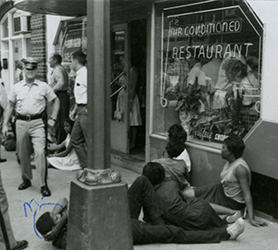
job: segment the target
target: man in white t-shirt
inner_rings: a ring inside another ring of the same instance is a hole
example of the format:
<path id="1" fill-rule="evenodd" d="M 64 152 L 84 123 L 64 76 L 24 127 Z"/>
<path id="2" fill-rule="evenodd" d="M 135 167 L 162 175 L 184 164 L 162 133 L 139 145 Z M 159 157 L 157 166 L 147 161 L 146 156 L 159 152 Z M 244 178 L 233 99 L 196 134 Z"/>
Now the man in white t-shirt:
<path id="1" fill-rule="evenodd" d="M 76 51 L 71 55 L 72 59 L 72 65 L 71 63 L 72 70 L 76 72 L 76 78 L 74 88 L 74 93 L 76 105 L 76 111 L 77 117 L 74 126 L 72 130 L 71 139 L 72 144 L 75 150 L 79 160 L 81 168 L 86 168 L 87 164 L 87 131 L 88 133 L 87 122 L 87 76 L 86 59 L 86 55 L 81 51 Z"/>

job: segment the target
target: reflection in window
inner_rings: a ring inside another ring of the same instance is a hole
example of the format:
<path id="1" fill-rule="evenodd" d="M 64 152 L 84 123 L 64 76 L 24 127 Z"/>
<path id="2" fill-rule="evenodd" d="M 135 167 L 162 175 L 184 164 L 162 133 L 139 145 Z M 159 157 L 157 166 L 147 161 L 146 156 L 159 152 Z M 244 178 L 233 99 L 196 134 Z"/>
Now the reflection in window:
<path id="1" fill-rule="evenodd" d="M 261 60 L 262 26 L 250 22 L 239 6 L 231 8 L 227 11 L 212 5 L 212 9 L 199 11 L 195 8 L 194 13 L 186 13 L 177 8 L 167 9 L 164 13 L 162 53 L 161 78 L 160 105 L 164 108 L 175 107 L 175 111 L 178 112 L 181 124 L 193 139 L 220 142 L 232 131 L 244 137 L 258 119 L 260 111 L 260 82 Z"/>
<path id="2" fill-rule="evenodd" d="M 125 61 L 124 51 L 125 47 L 125 32 L 123 31 L 119 31 L 112 34 L 113 38 L 112 47 L 113 54 L 112 61 L 112 79 L 113 79 L 110 85 L 111 87 L 111 98 L 110 96 L 112 107 L 112 119 L 121 122 L 123 122 L 124 114 L 124 99 L 125 83 L 125 79 L 126 77 L 124 73 Z"/>

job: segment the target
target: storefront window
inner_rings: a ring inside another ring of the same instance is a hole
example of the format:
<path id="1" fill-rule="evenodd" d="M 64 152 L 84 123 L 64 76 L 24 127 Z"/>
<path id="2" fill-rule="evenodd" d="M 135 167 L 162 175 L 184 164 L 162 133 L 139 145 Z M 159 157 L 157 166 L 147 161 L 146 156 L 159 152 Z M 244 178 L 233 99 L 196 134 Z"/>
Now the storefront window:
<path id="1" fill-rule="evenodd" d="M 155 107 L 167 121 L 169 117 L 175 117 L 175 121 L 181 123 L 190 136 L 191 140 L 218 142 L 222 142 L 230 132 L 236 133 L 244 137 L 259 118 L 260 108 L 261 71 L 262 25 L 252 14 L 245 4 L 240 1 L 224 1 L 230 3 L 223 3 L 223 1 L 213 1 L 207 4 L 202 3 L 185 6 L 168 6 L 162 9 L 161 22 L 161 36 L 160 65 L 160 73 L 159 91 L 159 107 Z M 160 132 L 162 128 L 155 125 L 155 129 Z M 168 129 L 165 125 L 164 131 Z"/>

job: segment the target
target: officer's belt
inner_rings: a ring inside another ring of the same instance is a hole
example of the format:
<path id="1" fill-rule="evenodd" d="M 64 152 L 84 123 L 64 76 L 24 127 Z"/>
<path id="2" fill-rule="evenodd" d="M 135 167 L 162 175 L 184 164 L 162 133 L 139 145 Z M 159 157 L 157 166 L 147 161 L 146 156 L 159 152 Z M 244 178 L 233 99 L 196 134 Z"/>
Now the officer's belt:
<path id="1" fill-rule="evenodd" d="M 43 113 L 32 115 L 22 115 L 17 113 L 16 116 L 17 119 L 22 120 L 29 121 L 42 118 L 43 117 Z"/>

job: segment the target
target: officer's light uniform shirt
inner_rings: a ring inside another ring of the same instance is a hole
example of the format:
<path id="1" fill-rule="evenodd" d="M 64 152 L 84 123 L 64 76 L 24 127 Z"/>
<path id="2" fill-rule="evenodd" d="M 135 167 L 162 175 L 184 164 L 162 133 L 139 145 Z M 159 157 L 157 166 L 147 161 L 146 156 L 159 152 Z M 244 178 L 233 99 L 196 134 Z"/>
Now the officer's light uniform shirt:
<path id="1" fill-rule="evenodd" d="M 87 104 L 87 68 L 84 66 L 76 72 L 76 77 L 74 91 L 75 99 L 77 104 Z"/>
<path id="2" fill-rule="evenodd" d="M 54 92 L 50 86 L 46 83 L 36 79 L 33 84 L 29 87 L 27 83 L 23 80 L 14 85 L 11 90 L 8 96 L 9 101 L 15 103 L 16 107 L 16 112 L 22 115 L 33 115 L 42 113 L 45 109 L 46 105 L 46 101 L 50 102 L 54 100 L 56 96 Z"/>

